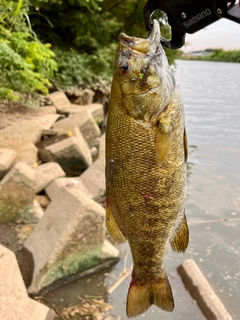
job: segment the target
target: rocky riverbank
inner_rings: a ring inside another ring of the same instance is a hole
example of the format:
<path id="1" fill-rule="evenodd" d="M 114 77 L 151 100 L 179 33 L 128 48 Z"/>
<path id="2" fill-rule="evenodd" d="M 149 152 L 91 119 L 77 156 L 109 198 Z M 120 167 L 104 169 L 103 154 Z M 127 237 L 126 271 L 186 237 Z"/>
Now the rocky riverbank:
<path id="1" fill-rule="evenodd" d="M 85 104 L 73 104 L 63 92 L 54 92 L 47 97 L 48 103 L 36 110 L 24 109 L 18 112 L 1 114 L 0 134 L 0 255 L 8 262 L 7 267 L 1 263 L 1 275 L 7 281 L 2 284 L 0 292 L 0 305 L 5 305 L 5 309 L 0 310 L 0 318 L 7 319 L 6 312 L 11 309 L 12 314 L 9 319 L 35 319 L 25 312 L 20 318 L 16 317 L 18 310 L 14 305 L 13 300 L 18 305 L 18 295 L 11 291 L 5 290 L 5 286 L 12 288 L 15 282 L 20 283 L 22 297 L 29 303 L 26 288 L 29 294 L 34 295 L 68 278 L 72 279 L 82 272 L 118 259 L 118 250 L 106 240 L 105 214 L 103 206 L 105 195 L 105 178 L 104 174 L 105 160 L 105 136 L 101 132 L 104 122 L 104 107 L 106 110 L 106 97 L 99 95 L 102 100 L 93 102 L 94 92 L 90 90 L 82 90 L 82 98 L 79 94 L 76 102 Z M 49 313 L 44 309 L 43 316 L 38 319 L 52 319 Z M 17 277 L 12 277 L 13 268 L 21 268 Z M 10 307 L 10 299 L 13 306 Z"/>

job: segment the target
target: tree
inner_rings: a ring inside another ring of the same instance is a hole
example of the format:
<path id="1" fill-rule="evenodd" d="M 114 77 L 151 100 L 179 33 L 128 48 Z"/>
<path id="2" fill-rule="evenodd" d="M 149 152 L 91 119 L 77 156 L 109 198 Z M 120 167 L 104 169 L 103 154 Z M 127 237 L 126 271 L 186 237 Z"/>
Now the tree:
<path id="1" fill-rule="evenodd" d="M 30 22 L 27 14 L 28 10 L 28 3 L 21 0 L 17 1 L 1 1 L 0 8 L 0 69 L 1 73 L 0 86 L 0 99 L 6 99 L 15 101 L 18 100 L 26 101 L 26 98 L 29 98 L 29 93 L 32 94 L 38 92 L 46 94 L 48 92 L 48 88 L 51 84 L 48 78 L 52 76 L 57 69 L 57 65 L 53 58 L 54 54 L 49 44 L 42 44 L 37 38 L 31 28 Z"/>
<path id="2" fill-rule="evenodd" d="M 143 10 L 146 0 L 70 0 L 63 1 L 57 0 L 33 0 L 30 15 L 33 27 L 40 39 L 44 42 L 50 42 L 56 55 L 56 59 L 58 63 L 59 69 L 52 81 L 57 87 L 68 87 L 73 85 L 86 84 L 91 84 L 104 80 L 110 80 L 111 78 L 115 53 L 118 43 L 119 32 L 123 32 L 140 37 L 147 37 L 148 34 L 145 29 L 143 18 Z M 162 29 L 164 37 L 169 37 L 169 30 L 166 26 L 166 20 L 160 13 L 158 16 L 162 22 Z M 176 52 L 169 52 L 170 63 L 173 62 Z"/>
<path id="3" fill-rule="evenodd" d="M 49 85 L 53 84 L 57 88 L 66 88 L 81 85 L 87 85 L 91 86 L 104 80 L 111 81 L 114 57 L 118 42 L 118 36 L 121 31 L 140 37 L 147 37 L 142 13 L 146 0 L 34 0 L 21 0 L 15 1 L 1 0 L 0 7 L 0 68 L 2 75 L 0 82 L 0 98 L 6 98 L 14 100 L 38 93 L 47 94 Z M 166 19 L 159 12 L 157 18 L 161 20 L 163 36 L 169 37 L 169 30 L 166 26 Z M 171 64 L 176 56 L 176 52 L 172 51 L 168 53 Z"/>

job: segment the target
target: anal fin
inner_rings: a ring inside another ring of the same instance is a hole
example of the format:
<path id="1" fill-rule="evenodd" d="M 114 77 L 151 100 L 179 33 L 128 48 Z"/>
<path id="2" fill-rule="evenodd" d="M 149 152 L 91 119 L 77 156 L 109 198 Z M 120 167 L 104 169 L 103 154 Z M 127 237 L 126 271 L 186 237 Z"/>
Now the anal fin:
<path id="1" fill-rule="evenodd" d="M 123 235 L 117 224 L 112 212 L 112 211 L 108 203 L 107 202 L 106 209 L 106 225 L 109 232 L 112 238 L 119 243 L 123 243 L 126 242 L 126 238 Z"/>
<path id="2" fill-rule="evenodd" d="M 150 283 L 142 284 L 135 283 L 131 283 L 128 293 L 127 300 L 127 308 L 126 312 L 128 317 L 134 317 L 143 313 L 153 304 L 166 311 L 172 311 L 174 308 L 174 302 L 171 287 L 168 280 L 167 276 L 165 274 L 164 278 L 160 278 L 155 280 Z"/>
<path id="3" fill-rule="evenodd" d="M 189 241 L 189 231 L 187 222 L 185 214 L 185 212 L 182 220 L 181 223 L 178 228 L 175 232 L 175 234 L 171 237 L 170 242 L 171 246 L 173 251 L 178 252 L 185 252 L 185 251 L 187 248 Z"/>

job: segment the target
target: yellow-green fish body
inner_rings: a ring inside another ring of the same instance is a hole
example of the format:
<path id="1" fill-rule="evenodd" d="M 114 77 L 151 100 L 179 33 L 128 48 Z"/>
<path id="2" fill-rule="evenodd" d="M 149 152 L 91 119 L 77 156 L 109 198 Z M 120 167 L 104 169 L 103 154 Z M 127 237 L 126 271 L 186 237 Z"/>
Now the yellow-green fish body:
<path id="1" fill-rule="evenodd" d="M 119 49 L 117 53 L 114 75 L 112 85 L 110 107 L 108 117 L 106 137 L 106 176 L 107 198 L 106 220 L 108 229 L 113 239 L 121 243 L 128 240 L 131 249 L 133 260 L 133 272 L 127 300 L 127 315 L 131 317 L 143 313 L 152 303 L 167 311 L 173 310 L 174 304 L 171 289 L 163 265 L 164 254 L 169 240 L 173 249 L 178 252 L 184 252 L 188 244 L 188 229 L 184 211 L 184 207 L 186 196 L 186 170 L 187 144 L 184 126 L 184 113 L 181 95 L 160 43 L 160 33 L 158 21 L 154 20 L 153 29 L 148 39 L 141 39 L 121 34 Z"/>

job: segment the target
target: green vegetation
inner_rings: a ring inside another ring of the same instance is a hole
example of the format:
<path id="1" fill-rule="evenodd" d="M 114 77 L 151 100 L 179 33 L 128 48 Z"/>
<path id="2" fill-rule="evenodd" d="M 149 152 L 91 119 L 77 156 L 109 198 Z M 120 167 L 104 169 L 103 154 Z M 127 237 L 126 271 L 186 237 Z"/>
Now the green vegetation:
<path id="1" fill-rule="evenodd" d="M 103 80 L 111 81 L 114 56 L 118 41 L 118 36 L 121 31 L 141 37 L 147 36 L 144 25 L 142 10 L 146 0 L 33 0 L 21 0 L 15 1 L 1 0 L 0 5 L 0 68 L 2 75 L 0 82 L 0 99 L 27 101 L 39 94 L 47 94 L 50 86 L 63 89 L 80 85 L 90 86 Z M 157 13 L 162 22 L 162 32 L 165 37 L 170 36 L 164 17 Z M 179 55 L 175 50 L 167 52 L 170 63 Z"/>
<path id="2" fill-rule="evenodd" d="M 203 60 L 217 61 L 230 62 L 236 62 L 240 63 L 240 50 L 225 51 L 221 49 L 214 49 L 212 52 L 204 57 L 203 56 Z"/>
<path id="3" fill-rule="evenodd" d="M 28 9 L 27 5 L 19 0 L 18 4 L 14 1 L 2 1 L 0 7 L 0 70 L 1 74 L 0 85 L 0 99 L 6 99 L 14 101 L 18 100 L 27 101 L 28 96 L 37 92 L 45 94 L 48 92 L 47 88 L 50 84 L 49 78 L 52 76 L 57 69 L 57 63 L 53 60 L 54 54 L 49 44 L 42 44 L 38 39 L 32 30 L 27 13 Z"/>
<path id="4" fill-rule="evenodd" d="M 211 52 L 204 56 L 195 56 L 187 57 L 187 59 L 203 60 L 208 61 L 216 61 L 229 62 L 233 62 L 240 63 L 240 50 L 233 50 L 225 51 L 222 49 L 209 49 L 205 51 L 207 51 Z"/>

